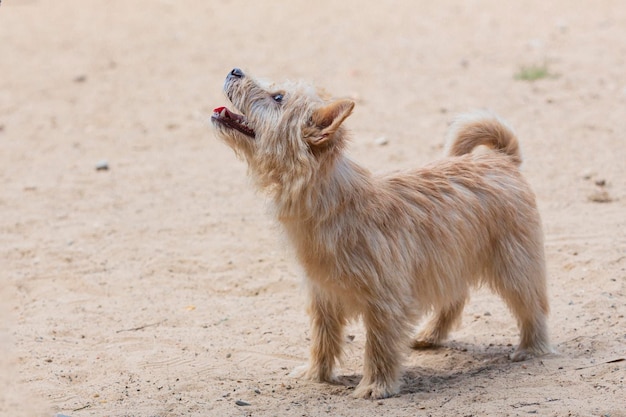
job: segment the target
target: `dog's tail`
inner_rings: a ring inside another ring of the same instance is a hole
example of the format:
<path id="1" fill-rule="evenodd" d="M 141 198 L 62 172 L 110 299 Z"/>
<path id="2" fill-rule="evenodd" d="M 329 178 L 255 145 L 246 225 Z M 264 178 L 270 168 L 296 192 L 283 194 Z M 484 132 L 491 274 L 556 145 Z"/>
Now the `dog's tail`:
<path id="1" fill-rule="evenodd" d="M 446 142 L 446 154 L 450 156 L 460 156 L 471 152 L 477 147 L 483 145 L 503 154 L 508 155 L 515 164 L 519 166 L 522 162 L 521 152 L 518 140 L 512 129 L 494 113 L 483 111 L 461 116 L 454 121 L 449 131 Z"/>

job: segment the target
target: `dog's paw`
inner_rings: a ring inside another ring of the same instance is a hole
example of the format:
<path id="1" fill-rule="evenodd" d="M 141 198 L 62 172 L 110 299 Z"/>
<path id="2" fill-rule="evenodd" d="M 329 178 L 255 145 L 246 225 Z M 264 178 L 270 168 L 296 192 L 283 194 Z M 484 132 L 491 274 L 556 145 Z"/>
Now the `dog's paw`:
<path id="1" fill-rule="evenodd" d="M 435 349 L 439 348 L 446 337 L 441 333 L 441 329 L 432 326 L 429 328 L 424 329 L 415 336 L 411 342 L 410 347 L 414 350 L 422 350 Z"/>
<path id="2" fill-rule="evenodd" d="M 509 359 L 514 362 L 526 361 L 535 357 L 538 357 L 556 353 L 551 347 L 547 346 L 542 346 L 534 349 L 518 348 L 513 352 L 509 355 Z"/>
<path id="3" fill-rule="evenodd" d="M 289 373 L 289 377 L 301 379 L 307 379 L 306 376 L 309 370 L 309 366 L 308 364 L 304 364 L 296 367 Z"/>
<path id="4" fill-rule="evenodd" d="M 292 370 L 289 374 L 289 376 L 295 378 L 308 380 L 316 382 L 326 382 L 336 384 L 340 382 L 337 377 L 331 373 L 324 372 L 320 372 L 316 367 L 312 367 L 308 364 L 304 365 L 298 366 Z"/>
<path id="5" fill-rule="evenodd" d="M 381 399 L 390 397 L 398 394 L 399 390 L 399 386 L 395 385 L 388 385 L 388 384 L 373 382 L 375 383 L 363 383 L 363 380 L 355 389 L 353 396 L 354 398 L 371 399 Z"/>
<path id="6" fill-rule="evenodd" d="M 509 359 L 514 362 L 518 362 L 525 361 L 534 357 L 535 355 L 531 352 L 525 349 L 518 349 L 509 355 Z"/>

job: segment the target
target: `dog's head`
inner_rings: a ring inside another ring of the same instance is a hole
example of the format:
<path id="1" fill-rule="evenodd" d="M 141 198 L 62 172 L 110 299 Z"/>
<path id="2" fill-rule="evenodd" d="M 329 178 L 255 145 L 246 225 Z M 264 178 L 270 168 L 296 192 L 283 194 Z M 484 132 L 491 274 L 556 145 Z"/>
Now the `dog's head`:
<path id="1" fill-rule="evenodd" d="M 288 82 L 280 85 L 260 83 L 236 67 L 227 75 L 224 88 L 225 93 L 236 109 L 236 112 L 220 106 L 213 111 L 212 122 L 220 137 L 240 155 L 246 159 L 251 170 L 263 186 L 280 185 L 291 177 L 302 176 L 305 172 L 311 175 L 319 166 L 322 161 L 328 161 L 342 148 L 345 141 L 345 134 L 341 126 L 343 121 L 350 115 L 355 103 L 350 100 L 325 101 L 310 85 Z"/>

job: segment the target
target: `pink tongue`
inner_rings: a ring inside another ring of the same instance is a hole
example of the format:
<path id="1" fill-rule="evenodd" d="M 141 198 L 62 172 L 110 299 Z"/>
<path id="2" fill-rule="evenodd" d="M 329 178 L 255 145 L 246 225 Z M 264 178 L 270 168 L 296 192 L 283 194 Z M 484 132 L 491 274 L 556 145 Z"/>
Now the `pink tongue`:
<path id="1" fill-rule="evenodd" d="M 225 109 L 225 107 L 217 107 L 219 108 L 215 108 L 214 111 L 214 112 L 219 113 L 223 112 L 221 111 Z"/>

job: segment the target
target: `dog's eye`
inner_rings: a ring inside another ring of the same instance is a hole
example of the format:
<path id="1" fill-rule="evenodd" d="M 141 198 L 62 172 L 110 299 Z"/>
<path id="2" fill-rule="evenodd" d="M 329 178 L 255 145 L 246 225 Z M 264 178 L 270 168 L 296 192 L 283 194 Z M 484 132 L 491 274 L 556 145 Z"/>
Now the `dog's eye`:
<path id="1" fill-rule="evenodd" d="M 279 93 L 272 95 L 273 100 L 277 102 L 277 103 L 281 103 L 284 97 L 283 94 Z"/>

